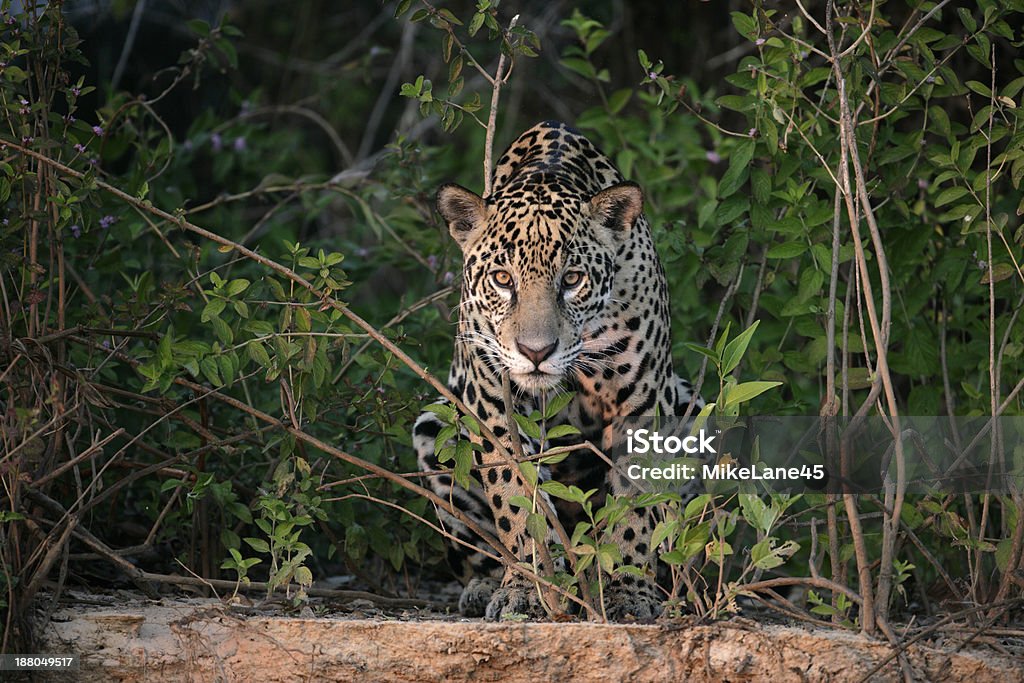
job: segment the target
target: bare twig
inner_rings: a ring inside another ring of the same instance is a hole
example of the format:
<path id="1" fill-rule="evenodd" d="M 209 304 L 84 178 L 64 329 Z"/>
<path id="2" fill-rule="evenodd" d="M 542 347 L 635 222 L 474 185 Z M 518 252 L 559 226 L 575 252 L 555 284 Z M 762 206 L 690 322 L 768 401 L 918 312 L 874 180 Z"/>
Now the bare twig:
<path id="1" fill-rule="evenodd" d="M 500 57 L 495 75 L 492 81 L 492 91 L 486 131 L 483 166 L 484 174 L 484 197 L 490 196 L 492 190 L 493 155 L 494 136 L 496 128 L 496 122 L 500 93 L 506 74 L 506 66 L 507 56 L 503 51 Z M 518 21 L 518 14 L 511 19 L 508 31 L 512 30 Z"/>

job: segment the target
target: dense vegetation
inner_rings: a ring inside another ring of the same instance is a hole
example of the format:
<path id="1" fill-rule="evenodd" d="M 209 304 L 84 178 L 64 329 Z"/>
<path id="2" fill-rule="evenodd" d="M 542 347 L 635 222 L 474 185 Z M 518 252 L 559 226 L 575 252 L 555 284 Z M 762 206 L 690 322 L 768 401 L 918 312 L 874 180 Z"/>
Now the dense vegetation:
<path id="1" fill-rule="evenodd" d="M 38 3 L 28 11 L 0 2 L 0 402 L 2 425 L 0 552 L 4 648 L 24 637 L 29 605 L 50 606 L 68 583 L 104 585 L 113 572 L 152 592 L 171 572 L 285 587 L 301 603 L 314 579 L 344 573 L 381 595 L 408 595 L 444 561 L 440 535 L 422 522 L 434 514 L 409 473 L 416 469 L 408 434 L 412 419 L 435 397 L 449 361 L 459 274 L 458 254 L 431 207 L 434 187 L 452 179 L 481 191 L 484 159 L 541 117 L 571 120 L 610 153 L 626 176 L 639 182 L 671 284 L 676 355 L 719 411 L 785 415 L 1021 415 L 1024 285 L 1020 186 L 1024 168 L 1021 1 L 868 3 L 685 3 L 648 15 L 633 14 L 626 3 L 461 2 L 297 3 L 294 12 L 247 2 L 221 16 L 186 22 L 160 3 L 148 14 L 115 2 L 113 16 L 89 16 L 84 3 Z M 907 606 L 932 611 L 936 585 L 983 624 L 1002 618 L 1020 593 L 1021 495 L 933 494 L 908 497 L 889 489 L 860 497 L 709 495 L 674 513 L 658 532 L 676 579 L 673 597 L 708 615 L 731 607 L 740 583 L 768 589 L 807 576 L 810 611 L 871 631 Z M 573 544 L 574 572 L 559 583 L 576 591 L 621 561 L 603 539 L 615 514 L 597 514 Z M 780 383 L 764 393 L 735 390 L 749 381 Z M 468 448 L 453 463 L 468 468 Z"/>

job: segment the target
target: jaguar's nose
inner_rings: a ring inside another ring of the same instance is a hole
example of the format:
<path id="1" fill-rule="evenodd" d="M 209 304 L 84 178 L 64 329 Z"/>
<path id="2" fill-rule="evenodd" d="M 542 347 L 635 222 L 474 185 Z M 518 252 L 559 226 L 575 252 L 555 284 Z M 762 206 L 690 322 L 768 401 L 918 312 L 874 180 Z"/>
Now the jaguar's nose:
<path id="1" fill-rule="evenodd" d="M 519 351 L 532 362 L 534 363 L 535 367 L 539 368 L 540 364 L 552 354 L 558 345 L 558 340 L 539 348 L 535 348 L 528 345 L 517 339 L 516 344 Z"/>

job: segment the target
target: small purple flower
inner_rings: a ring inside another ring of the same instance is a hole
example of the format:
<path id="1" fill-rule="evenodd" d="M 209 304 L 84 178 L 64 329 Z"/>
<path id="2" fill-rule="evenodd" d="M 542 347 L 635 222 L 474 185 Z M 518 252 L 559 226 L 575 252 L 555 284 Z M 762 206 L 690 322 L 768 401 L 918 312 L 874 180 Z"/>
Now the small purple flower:
<path id="1" fill-rule="evenodd" d="M 210 137 L 211 146 L 215 152 L 219 152 L 223 146 L 223 141 L 221 135 L 218 133 L 213 133 Z"/>
<path id="2" fill-rule="evenodd" d="M 81 93 L 81 89 L 77 86 L 73 86 L 71 89 L 71 93 L 74 97 L 78 97 Z"/>
<path id="3" fill-rule="evenodd" d="M 658 76 L 658 74 L 654 71 L 650 71 L 648 74 L 648 78 L 651 80 L 656 80 Z"/>
<path id="4" fill-rule="evenodd" d="M 194 146 L 191 139 L 186 139 L 183 144 L 182 147 L 185 152 L 191 152 Z"/>
<path id="5" fill-rule="evenodd" d="M 715 150 L 709 150 L 705 153 L 705 157 L 707 161 L 713 164 L 717 164 L 721 162 L 721 157 Z"/>
<path id="6" fill-rule="evenodd" d="M 754 137 L 756 136 L 758 132 L 756 128 L 750 128 L 748 131 L 748 136 L 750 137 Z"/>
<path id="7" fill-rule="evenodd" d="M 89 159 L 89 161 L 90 165 L 97 166 L 99 165 L 99 161 L 98 157 L 93 157 Z"/>
<path id="8" fill-rule="evenodd" d="M 111 215 L 105 215 L 100 219 L 99 224 L 101 228 L 106 229 L 110 227 L 117 222 L 117 218 Z"/>
<path id="9" fill-rule="evenodd" d="M 21 106 L 19 109 L 19 114 L 24 115 L 30 113 L 31 109 L 28 101 L 21 97 L 19 101 Z"/>
<path id="10" fill-rule="evenodd" d="M 918 188 L 923 190 L 929 187 L 929 183 L 928 180 L 921 178 L 923 179 L 918 179 L 917 184 Z"/>
<path id="11" fill-rule="evenodd" d="M 445 271 L 442 282 L 446 285 L 451 284 L 454 280 L 454 274 L 450 271 Z"/>
<path id="12" fill-rule="evenodd" d="M 81 228 L 78 224 L 74 224 L 69 227 L 69 229 L 72 235 L 77 240 L 81 235 Z"/>
<path id="13" fill-rule="evenodd" d="M 101 344 L 104 348 L 108 349 L 112 347 L 111 346 L 109 340 L 103 340 Z"/>
<path id="14" fill-rule="evenodd" d="M 755 45 L 757 46 L 761 46 L 765 44 L 766 40 L 763 38 L 759 38 L 755 40 Z"/>
<path id="15" fill-rule="evenodd" d="M 29 145 L 33 143 L 34 139 L 34 137 L 30 136 L 23 136 L 21 139 L 22 144 L 25 145 Z"/>
<path id="16" fill-rule="evenodd" d="M 104 131 L 102 127 L 97 125 L 96 125 L 92 127 L 92 131 L 94 135 L 102 137 L 104 135 Z"/>
<path id="17" fill-rule="evenodd" d="M 66 114 L 63 118 L 64 122 L 68 125 L 72 124 L 77 120 L 74 116 L 70 114 Z"/>
<path id="18" fill-rule="evenodd" d="M 80 143 L 76 143 L 74 146 L 75 151 L 79 153 L 83 153 L 86 151 L 86 147 Z"/>
<path id="19" fill-rule="evenodd" d="M 247 145 L 245 137 L 241 136 L 236 137 L 233 143 L 233 147 L 236 152 L 244 152 Z"/>
<path id="20" fill-rule="evenodd" d="M 937 82 L 935 76 L 931 75 L 930 75 L 926 77 L 925 82 L 929 83 L 929 84 Z"/>
<path id="21" fill-rule="evenodd" d="M 432 254 L 427 257 L 427 263 L 431 270 L 436 270 L 438 265 L 438 259 L 436 255 Z"/>

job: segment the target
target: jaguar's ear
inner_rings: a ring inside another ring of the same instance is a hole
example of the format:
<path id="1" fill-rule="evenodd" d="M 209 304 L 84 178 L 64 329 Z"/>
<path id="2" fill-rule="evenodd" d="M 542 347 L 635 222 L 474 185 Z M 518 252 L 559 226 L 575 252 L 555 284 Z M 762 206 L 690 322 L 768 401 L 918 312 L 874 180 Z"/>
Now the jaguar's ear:
<path id="1" fill-rule="evenodd" d="M 456 184 L 445 184 L 438 189 L 436 201 L 437 210 L 448 224 L 450 233 L 463 249 L 486 225 L 486 203 L 480 196 L 469 190 Z"/>
<path id="2" fill-rule="evenodd" d="M 624 233 L 631 229 L 642 212 L 643 206 L 643 195 L 639 186 L 635 183 L 627 181 L 610 187 L 603 190 L 590 199 L 590 205 L 594 216 L 607 228 L 614 234 Z"/>

